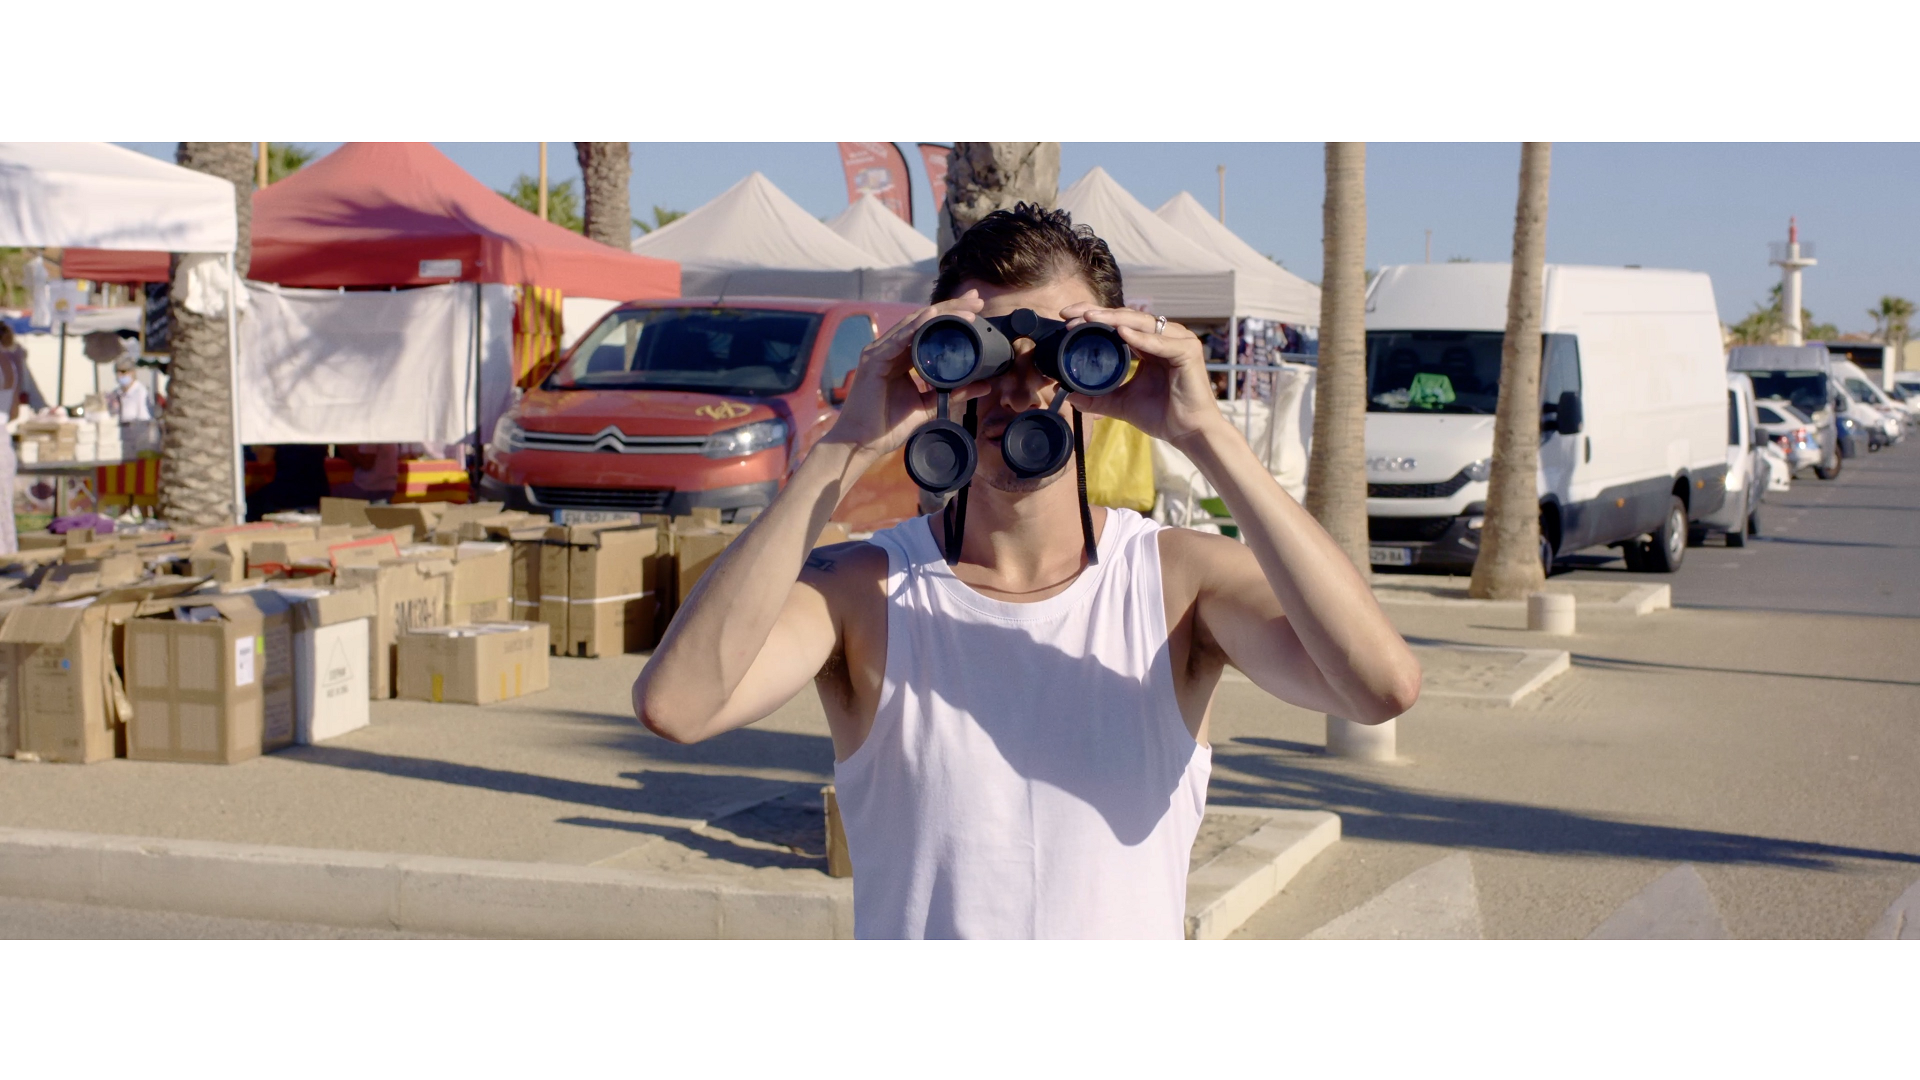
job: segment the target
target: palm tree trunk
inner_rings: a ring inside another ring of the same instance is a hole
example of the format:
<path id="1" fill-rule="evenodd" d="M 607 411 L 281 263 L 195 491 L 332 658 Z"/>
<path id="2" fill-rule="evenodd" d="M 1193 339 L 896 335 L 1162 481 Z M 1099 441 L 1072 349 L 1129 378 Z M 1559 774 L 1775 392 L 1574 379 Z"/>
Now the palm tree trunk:
<path id="1" fill-rule="evenodd" d="M 227 317 L 193 312 L 184 303 L 187 294 L 182 255 L 174 255 L 171 300 L 172 333 L 158 510 L 163 519 L 177 525 L 210 525 L 235 520 L 240 508 L 234 505 L 235 484 Z M 176 153 L 177 164 L 233 182 L 238 220 L 236 271 L 244 281 L 250 259 L 250 220 L 255 168 L 252 143 L 181 142 Z"/>
<path id="2" fill-rule="evenodd" d="M 1008 209 L 1022 201 L 1052 208 L 1058 199 L 1060 148 L 1056 142 L 1034 142 L 978 143 L 956 142 L 949 158 L 943 225 L 938 240 L 941 255 L 969 228 L 995 210 Z"/>
<path id="3" fill-rule="evenodd" d="M 1328 142 L 1325 147 L 1326 192 L 1323 207 L 1323 271 L 1319 356 L 1305 505 L 1365 576 L 1370 576 L 1365 467 L 1365 314 L 1366 272 L 1365 144 Z"/>
<path id="4" fill-rule="evenodd" d="M 1540 377 L 1545 244 L 1551 143 L 1526 143 L 1522 147 L 1507 322 L 1504 339 L 1487 510 L 1470 586 L 1470 596 L 1479 599 L 1518 599 L 1543 587 L 1545 578 L 1540 558 L 1540 512 L 1537 480 L 1541 426 Z"/>
<path id="5" fill-rule="evenodd" d="M 628 250 L 632 235 L 632 219 L 629 190 L 631 175 L 630 147 L 628 143 L 603 143 L 575 142 L 584 192 L 584 231 L 588 238 L 623 251 Z"/>

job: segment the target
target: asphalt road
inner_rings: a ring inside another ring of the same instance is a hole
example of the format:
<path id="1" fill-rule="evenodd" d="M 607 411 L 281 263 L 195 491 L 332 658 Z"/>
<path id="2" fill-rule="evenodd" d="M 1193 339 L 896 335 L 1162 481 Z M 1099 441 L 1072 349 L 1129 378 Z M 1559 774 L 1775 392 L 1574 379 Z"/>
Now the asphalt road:
<path id="1" fill-rule="evenodd" d="M 1727 548 L 1719 535 L 1710 536 L 1705 547 L 1690 549 L 1676 574 L 1630 574 L 1614 550 L 1591 548 L 1568 559 L 1572 578 L 1615 581 L 1640 579 L 1671 583 L 1675 606 L 1710 609 L 1920 617 L 1920 435 L 1913 435 L 1898 446 L 1846 460 L 1840 476 L 1830 482 L 1816 479 L 1810 470 L 1793 482 L 1790 492 L 1772 494 L 1762 506 L 1762 533 L 1740 549 Z"/>

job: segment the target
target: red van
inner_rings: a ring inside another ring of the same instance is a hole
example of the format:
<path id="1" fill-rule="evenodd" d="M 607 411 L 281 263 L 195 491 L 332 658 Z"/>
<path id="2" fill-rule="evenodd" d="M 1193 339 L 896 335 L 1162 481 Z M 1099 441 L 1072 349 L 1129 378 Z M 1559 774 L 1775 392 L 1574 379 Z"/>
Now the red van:
<path id="1" fill-rule="evenodd" d="M 766 506 L 810 448 L 832 425 L 846 380 L 866 345 L 917 308 L 913 304 L 864 301 L 730 297 L 635 301 L 613 309 L 580 338 L 539 385 L 525 394 L 498 422 L 486 452 L 480 497 L 535 511 L 630 511 L 681 516 L 701 507 L 718 509 L 724 520 L 746 520 Z M 850 492 L 836 518 L 856 530 L 882 527 L 918 514 L 917 492 L 894 453 Z"/>

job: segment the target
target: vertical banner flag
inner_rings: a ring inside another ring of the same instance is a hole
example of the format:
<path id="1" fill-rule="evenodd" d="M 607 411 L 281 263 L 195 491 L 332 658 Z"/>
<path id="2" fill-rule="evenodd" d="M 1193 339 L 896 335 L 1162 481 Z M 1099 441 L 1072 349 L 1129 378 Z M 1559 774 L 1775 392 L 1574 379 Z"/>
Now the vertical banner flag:
<path id="1" fill-rule="evenodd" d="M 560 288 L 521 285 L 513 314 L 513 371 L 515 385 L 528 389 L 538 376 L 543 378 L 560 353 L 560 342 L 563 332 L 562 305 L 563 297 Z"/>
<path id="2" fill-rule="evenodd" d="M 894 144 L 889 142 L 840 142 L 839 147 L 844 167 L 850 204 L 866 194 L 873 194 L 881 203 L 908 223 L 912 225 L 912 211 L 910 177 L 905 158 Z"/>
<path id="3" fill-rule="evenodd" d="M 951 148 L 944 145 L 928 143 L 919 143 L 919 148 L 932 193 L 933 207 L 936 216 L 944 205 L 949 156 Z"/>

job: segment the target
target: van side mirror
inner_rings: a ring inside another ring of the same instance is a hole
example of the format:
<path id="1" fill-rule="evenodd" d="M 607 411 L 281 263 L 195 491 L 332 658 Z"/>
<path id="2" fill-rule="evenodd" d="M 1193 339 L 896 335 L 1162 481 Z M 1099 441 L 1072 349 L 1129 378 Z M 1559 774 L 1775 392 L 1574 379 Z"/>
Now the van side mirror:
<path id="1" fill-rule="evenodd" d="M 827 397 L 830 404 L 836 407 L 843 405 L 849 395 L 856 371 L 849 370 L 840 384 L 828 390 Z"/>
<path id="2" fill-rule="evenodd" d="M 1556 409 L 1555 431 L 1563 435 L 1577 435 L 1583 430 L 1584 424 L 1583 410 L 1580 397 L 1574 390 L 1561 393 Z"/>

